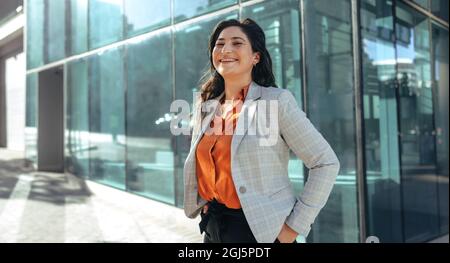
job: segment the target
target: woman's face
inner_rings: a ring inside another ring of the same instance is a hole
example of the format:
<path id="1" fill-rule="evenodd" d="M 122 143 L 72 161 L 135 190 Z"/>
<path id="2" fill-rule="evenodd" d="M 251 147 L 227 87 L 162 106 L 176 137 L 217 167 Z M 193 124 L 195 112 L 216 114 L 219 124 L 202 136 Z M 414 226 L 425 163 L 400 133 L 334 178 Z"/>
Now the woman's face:
<path id="1" fill-rule="evenodd" d="M 221 76 L 225 78 L 229 77 L 244 76 L 251 73 L 254 64 L 259 63 L 260 54 L 252 51 L 251 44 L 247 37 L 238 26 L 235 26 L 224 28 L 220 34 L 216 42 L 212 52 L 213 64 L 215 68 Z"/>

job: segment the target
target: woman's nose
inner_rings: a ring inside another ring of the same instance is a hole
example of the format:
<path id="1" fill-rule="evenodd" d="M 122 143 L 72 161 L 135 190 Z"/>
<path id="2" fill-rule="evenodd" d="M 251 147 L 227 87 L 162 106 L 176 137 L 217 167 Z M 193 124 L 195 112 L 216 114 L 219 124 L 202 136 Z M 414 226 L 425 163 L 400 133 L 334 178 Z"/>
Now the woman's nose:
<path id="1" fill-rule="evenodd" d="M 229 53 L 233 50 L 232 49 L 231 45 L 225 44 L 224 45 L 222 49 L 222 53 Z"/>

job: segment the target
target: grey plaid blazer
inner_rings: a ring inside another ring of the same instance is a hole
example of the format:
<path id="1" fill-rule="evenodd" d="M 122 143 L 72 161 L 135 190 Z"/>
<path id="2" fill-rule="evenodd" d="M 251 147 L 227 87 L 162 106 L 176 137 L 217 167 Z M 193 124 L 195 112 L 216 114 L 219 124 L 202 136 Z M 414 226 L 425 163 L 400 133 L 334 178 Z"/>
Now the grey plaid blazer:
<path id="1" fill-rule="evenodd" d="M 310 122 L 306 115 L 298 106 L 294 97 L 290 91 L 278 88 L 265 88 L 252 81 L 237 123 L 236 131 L 243 131 L 242 135 L 233 135 L 231 150 L 231 164 L 232 176 L 242 208 L 253 234 L 258 242 L 265 243 L 273 243 L 279 234 L 284 223 L 288 225 L 302 236 L 307 236 L 313 223 L 319 212 L 326 203 L 336 179 L 340 165 L 336 155 L 328 143 Z M 194 108 L 192 126 L 193 132 L 190 151 L 186 159 L 184 167 L 184 210 L 187 217 L 196 218 L 207 201 L 200 197 L 197 190 L 196 159 L 195 150 L 198 143 L 207 128 L 215 113 L 215 108 L 204 116 L 202 121 L 201 107 L 199 103 Z M 247 130 L 254 129 L 259 118 L 268 118 L 270 114 L 262 114 L 257 109 L 260 101 L 278 100 L 278 136 L 276 142 L 270 146 L 261 146 L 258 139 L 262 135 L 258 132 L 250 134 Z M 309 176 L 301 194 L 297 195 L 293 190 L 288 175 L 289 150 L 293 151 L 304 163 L 309 169 Z M 202 104 L 204 108 L 212 105 L 211 100 Z"/>

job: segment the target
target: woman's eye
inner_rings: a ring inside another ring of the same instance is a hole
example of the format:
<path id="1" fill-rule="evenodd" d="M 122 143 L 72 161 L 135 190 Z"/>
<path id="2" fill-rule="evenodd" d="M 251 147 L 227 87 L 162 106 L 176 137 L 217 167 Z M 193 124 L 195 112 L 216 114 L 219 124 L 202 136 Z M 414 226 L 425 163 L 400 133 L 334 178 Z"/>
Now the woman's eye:
<path id="1" fill-rule="evenodd" d="M 216 46 L 223 46 L 225 44 L 221 43 L 216 43 Z"/>
<path id="2" fill-rule="evenodd" d="M 243 44 L 238 42 L 236 43 L 232 43 L 235 45 L 241 45 Z"/>

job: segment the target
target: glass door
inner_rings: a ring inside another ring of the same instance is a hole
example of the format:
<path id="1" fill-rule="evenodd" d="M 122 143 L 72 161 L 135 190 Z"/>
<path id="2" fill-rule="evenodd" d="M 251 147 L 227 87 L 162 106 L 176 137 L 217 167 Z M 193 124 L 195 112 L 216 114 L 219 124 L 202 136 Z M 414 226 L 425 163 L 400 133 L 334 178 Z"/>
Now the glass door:
<path id="1" fill-rule="evenodd" d="M 402 205 L 404 238 L 404 242 L 422 242 L 436 237 L 439 233 L 439 211 L 438 207 L 436 142 L 436 132 L 434 118 L 434 110 L 432 82 L 432 76 L 430 38 L 430 22 L 428 18 L 407 6 L 397 1 L 395 21 L 396 42 L 397 92 L 400 157 Z"/>

